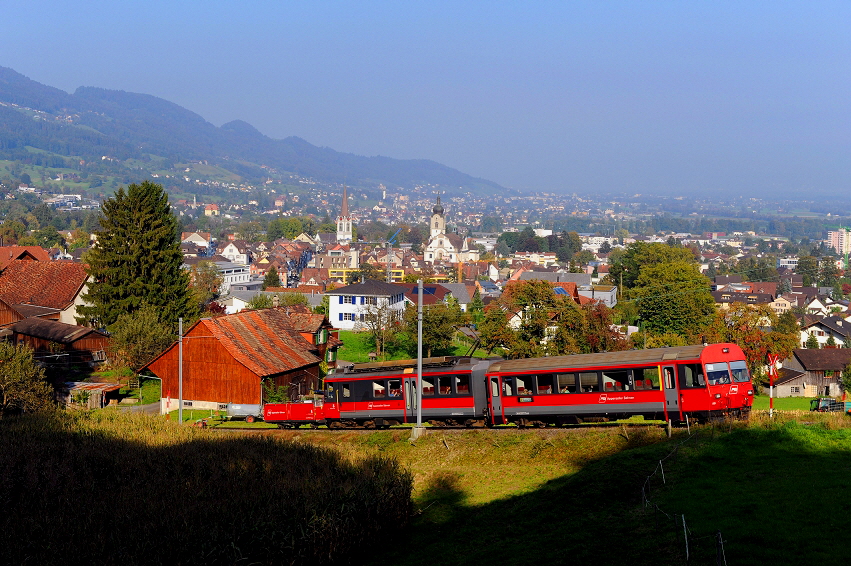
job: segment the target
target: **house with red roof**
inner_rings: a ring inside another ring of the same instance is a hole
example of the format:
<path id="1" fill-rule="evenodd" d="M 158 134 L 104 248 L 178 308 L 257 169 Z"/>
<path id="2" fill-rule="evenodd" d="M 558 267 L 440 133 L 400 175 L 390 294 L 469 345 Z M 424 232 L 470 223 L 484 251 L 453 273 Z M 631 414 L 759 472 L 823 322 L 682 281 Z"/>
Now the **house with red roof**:
<path id="1" fill-rule="evenodd" d="M 0 299 L 19 312 L 38 310 L 43 315 L 45 309 L 52 309 L 55 315 L 45 317 L 68 324 L 76 325 L 77 307 L 84 304 L 82 297 L 85 293 L 88 278 L 85 265 L 77 262 L 59 261 L 36 261 L 20 260 L 12 260 L 0 274 Z"/>
<path id="2" fill-rule="evenodd" d="M 184 408 L 221 409 L 228 403 L 247 404 L 259 404 L 263 402 L 263 386 L 267 381 L 290 389 L 291 396 L 305 394 L 319 386 L 320 366 L 330 338 L 330 324 L 320 315 L 324 322 L 312 315 L 300 316 L 298 309 L 280 307 L 258 310 L 246 311 L 219 317 L 201 319 L 183 334 L 183 390 Z M 148 370 L 162 380 L 162 412 L 176 409 L 179 389 L 179 343 L 176 342 L 139 370 Z M 305 334 L 318 337 L 306 340 Z"/>
<path id="3" fill-rule="evenodd" d="M 43 248 L 39 246 L 15 246 L 0 246 L 0 270 L 5 269 L 11 261 L 19 260 L 32 261 L 50 261 L 50 257 L 47 251 Z"/>

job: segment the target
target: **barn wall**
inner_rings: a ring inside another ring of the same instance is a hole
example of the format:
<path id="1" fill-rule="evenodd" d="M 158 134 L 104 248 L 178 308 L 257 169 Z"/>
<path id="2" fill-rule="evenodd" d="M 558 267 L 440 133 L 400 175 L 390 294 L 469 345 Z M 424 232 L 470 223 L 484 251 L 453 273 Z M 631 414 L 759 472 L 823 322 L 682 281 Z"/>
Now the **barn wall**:
<path id="1" fill-rule="evenodd" d="M 260 404 L 260 378 L 234 359 L 214 337 L 189 337 L 184 340 L 183 351 L 184 364 L 183 371 L 183 398 L 188 400 L 209 401 L 220 403 Z M 151 371 L 163 380 L 163 396 L 170 395 L 175 400 L 178 396 L 179 387 L 178 362 L 179 352 L 176 344 L 150 366 Z"/>
<path id="2" fill-rule="evenodd" d="M 19 313 L 15 312 L 9 305 L 2 301 L 0 301 L 0 327 L 9 325 L 22 319 Z"/>

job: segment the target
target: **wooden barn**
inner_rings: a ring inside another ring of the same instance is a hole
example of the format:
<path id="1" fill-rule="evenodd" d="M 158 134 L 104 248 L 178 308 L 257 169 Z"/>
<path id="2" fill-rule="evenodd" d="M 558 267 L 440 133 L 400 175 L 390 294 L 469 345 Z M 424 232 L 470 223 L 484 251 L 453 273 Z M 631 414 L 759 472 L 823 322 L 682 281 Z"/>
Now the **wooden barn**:
<path id="1" fill-rule="evenodd" d="M 59 309 L 37 306 L 38 305 L 19 304 L 13 306 L 0 299 L 0 328 L 5 328 L 16 322 L 32 317 L 43 318 L 53 320 L 57 320 L 60 312 Z"/>
<path id="2" fill-rule="evenodd" d="M 271 379 L 276 385 L 289 387 L 292 395 L 306 393 L 319 385 L 321 356 L 317 345 L 308 340 L 295 328 L 285 307 L 246 311 L 221 317 L 201 319 L 183 334 L 183 390 L 184 408 L 223 409 L 227 403 L 246 404 L 261 404 L 263 400 L 263 382 Z M 175 343 L 141 369 L 149 371 L 162 380 L 162 411 L 166 412 L 168 402 L 172 410 L 176 408 L 179 388 L 178 369 L 179 345 Z"/>
<path id="3" fill-rule="evenodd" d="M 37 318 L 27 318 L 14 323 L 8 328 L 12 342 L 19 344 L 25 344 L 34 350 L 34 358 L 45 363 L 83 363 L 92 364 L 105 361 L 110 337 L 102 332 L 92 328 L 67 324 L 52 320 Z"/>

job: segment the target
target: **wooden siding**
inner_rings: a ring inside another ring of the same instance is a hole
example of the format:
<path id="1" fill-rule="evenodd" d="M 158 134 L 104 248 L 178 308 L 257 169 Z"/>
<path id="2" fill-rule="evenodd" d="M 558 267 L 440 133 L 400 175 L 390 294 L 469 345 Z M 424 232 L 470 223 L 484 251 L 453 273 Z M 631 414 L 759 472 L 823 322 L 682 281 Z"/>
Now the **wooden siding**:
<path id="1" fill-rule="evenodd" d="M 22 319 L 21 315 L 5 302 L 0 299 L 0 327 L 7 326 Z"/>
<path id="2" fill-rule="evenodd" d="M 93 352 L 104 351 L 108 350 L 109 337 L 103 335 L 91 333 L 84 337 L 69 344 L 60 344 L 48 339 L 15 333 L 13 341 L 17 344 L 25 344 L 33 349 L 36 358 L 46 354 L 67 353 L 71 355 L 70 362 L 93 362 Z"/>
<path id="3" fill-rule="evenodd" d="M 261 378 L 231 356 L 227 351 L 203 325 L 196 325 L 184 339 L 183 348 L 183 399 L 223 403 L 254 404 L 261 403 Z M 163 380 L 163 396 L 170 395 L 172 399 L 177 399 L 179 390 L 178 360 L 179 354 L 178 345 L 174 344 L 161 356 L 148 366 L 152 372 Z M 307 368 L 303 368 L 270 377 L 279 385 L 289 385 L 294 382 L 315 386 L 318 374 L 318 363 Z"/>

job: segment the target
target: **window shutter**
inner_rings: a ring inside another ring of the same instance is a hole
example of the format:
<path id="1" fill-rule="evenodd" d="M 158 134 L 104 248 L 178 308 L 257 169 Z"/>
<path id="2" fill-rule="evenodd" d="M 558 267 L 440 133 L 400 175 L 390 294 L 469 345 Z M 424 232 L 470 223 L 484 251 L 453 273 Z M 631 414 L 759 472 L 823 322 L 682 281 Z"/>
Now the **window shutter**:
<path id="1" fill-rule="evenodd" d="M 343 304 L 343 296 L 341 296 L 343 295 L 339 296 L 339 304 Z"/>
<path id="2" fill-rule="evenodd" d="M 343 313 L 339 313 L 339 320 L 342 321 L 343 321 Z"/>
<path id="3" fill-rule="evenodd" d="M 361 297 L 360 298 L 360 303 L 361 305 L 365 304 L 365 297 L 363 296 Z"/>

